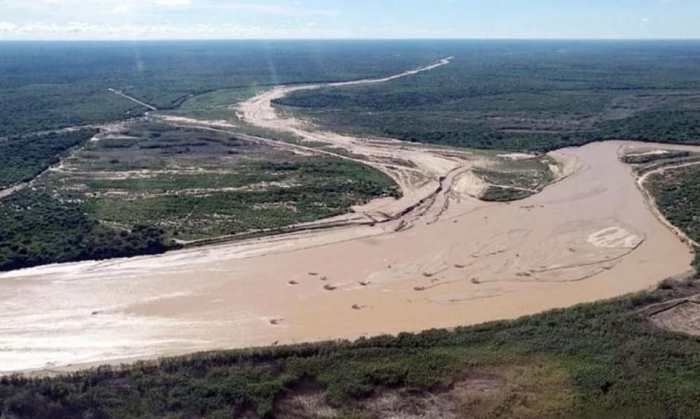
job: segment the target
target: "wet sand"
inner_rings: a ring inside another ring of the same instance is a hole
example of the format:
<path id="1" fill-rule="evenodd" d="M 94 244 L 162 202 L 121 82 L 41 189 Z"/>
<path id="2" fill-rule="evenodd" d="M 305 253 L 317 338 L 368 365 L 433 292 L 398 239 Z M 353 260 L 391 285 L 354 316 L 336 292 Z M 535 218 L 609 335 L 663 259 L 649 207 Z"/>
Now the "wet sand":
<path id="1" fill-rule="evenodd" d="M 382 216 L 387 222 L 343 226 L 174 252 L 163 255 L 47 266 L 0 274 L 0 373 L 82 366 L 210 350 L 344 338 L 465 325 L 510 318 L 616 296 L 649 288 L 666 278 L 687 272 L 692 258 L 690 248 L 656 218 L 640 190 L 630 167 L 618 161 L 621 148 L 651 146 L 626 142 L 597 143 L 550 153 L 560 164 L 562 179 L 531 198 L 513 203 L 485 203 L 473 197 L 474 182 L 468 175 L 470 167 L 483 163 L 481 157 L 467 152 L 426 147 L 379 139 L 357 139 L 313 130 L 302 124 L 258 111 L 269 108 L 270 95 L 242 112 L 249 121 L 294 131 L 303 138 L 330 143 L 395 177 L 406 196 L 400 200 L 378 200 L 358 209 L 358 215 L 372 220 Z"/>

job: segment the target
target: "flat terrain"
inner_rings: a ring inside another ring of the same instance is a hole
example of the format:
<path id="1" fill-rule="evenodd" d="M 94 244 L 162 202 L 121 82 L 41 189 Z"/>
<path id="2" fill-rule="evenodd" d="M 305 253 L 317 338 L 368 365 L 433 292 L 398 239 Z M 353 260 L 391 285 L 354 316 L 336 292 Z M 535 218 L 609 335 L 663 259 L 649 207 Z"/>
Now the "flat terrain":
<path id="1" fill-rule="evenodd" d="M 631 42 L 534 42 L 502 41 L 482 43 L 476 41 L 442 44 L 436 49 L 454 57 L 451 65 L 408 79 L 399 79 L 383 84 L 326 88 L 320 91 L 300 91 L 275 101 L 289 112 L 301 115 L 328 129 L 360 135 L 379 135 L 414 142 L 492 149 L 529 150 L 546 151 L 602 139 L 628 139 L 697 144 L 700 134 L 699 127 L 700 80 L 696 70 L 700 60 L 700 50 L 697 43 Z"/>
<path id="2" fill-rule="evenodd" d="M 557 164 L 560 181 L 539 193 L 514 204 L 486 203 L 473 197 L 471 173 L 481 156 L 378 140 L 352 138 L 305 128 L 302 123 L 269 113 L 271 98 L 285 94 L 278 89 L 258 96 L 240 107 L 245 119 L 272 129 L 289 129 L 302 138 L 343 148 L 399 179 L 404 171 L 392 172 L 378 157 L 400 158 L 412 162 L 427 179 L 399 183 L 405 195 L 399 201 L 379 202 L 388 221 L 321 231 L 303 232 L 219 246 L 170 253 L 162 256 L 61 265 L 1 274 L 0 291 L 7 299 L 3 301 L 2 362 L 11 371 L 160 356 L 202 350 L 358 336 L 456 326 L 513 317 L 646 289 L 666 277 L 686 273 L 692 258 L 690 249 L 656 218 L 636 184 L 632 169 L 619 159 L 622 149 L 641 145 L 629 142 L 607 142 L 560 150 L 549 155 Z M 40 314 L 34 307 L 39 294 L 42 302 Z M 400 208 L 413 208 L 405 214 Z M 368 204 L 376 211 L 377 203 Z"/>
<path id="3" fill-rule="evenodd" d="M 309 71 L 314 48 L 282 44 L 243 71 L 230 63 L 257 55 L 255 48 L 223 53 L 230 45 L 187 44 L 191 67 L 152 48 L 135 67 L 115 65 L 135 52 L 123 44 L 102 58 L 105 79 L 72 80 L 77 52 L 53 73 L 22 77 L 22 50 L 13 50 L 0 89 L 12 98 L 0 145 L 8 169 L 0 171 L 0 269 L 82 260 L 0 273 L 0 417 L 234 417 L 239 418 L 382 417 L 697 417 L 699 384 L 700 286 L 691 266 L 699 238 L 697 184 L 700 150 L 696 143 L 697 59 L 695 43 L 647 44 L 477 44 L 423 42 L 385 56 L 379 46 L 361 61 L 356 54 L 366 46 L 349 43 Z M 17 104 L 47 90 L 54 93 L 36 109 L 57 109 L 43 121 L 48 132 L 25 134 L 31 119 Z M 72 108 L 74 98 L 101 103 L 96 109 Z M 132 366 L 75 372 L 80 368 L 124 362 Z M 141 114 L 149 115 L 100 126 L 84 125 Z M 592 142 L 596 139 L 617 137 L 645 140 Z M 212 47 L 223 54 L 220 63 L 211 63 Z M 34 379 L 9 374 L 24 372 Z"/>
<path id="4" fill-rule="evenodd" d="M 265 231 L 274 232 L 282 228 L 347 213 L 355 205 L 362 204 L 374 198 L 396 196 L 399 192 L 391 179 L 377 170 L 349 160 L 244 140 L 230 133 L 197 127 L 180 127 L 158 121 L 140 120 L 117 124 L 95 131 L 70 133 L 7 141 L 19 151 L 21 144 L 31 144 L 9 164 L 6 172 L 17 177 L 26 172 L 28 181 L 1 191 L 0 214 L 3 232 L 0 236 L 0 271 L 50 263 L 157 253 L 207 240 Z M 30 162 L 25 157 L 28 153 L 35 157 Z M 11 170 L 22 163 L 23 170 Z"/>
<path id="5" fill-rule="evenodd" d="M 328 418 L 440 417 L 449 418 L 484 417 L 502 418 L 599 417 L 632 418 L 698 417 L 699 340 L 655 327 L 669 309 L 697 294 L 700 287 L 697 278 L 680 282 L 666 281 L 657 289 L 609 301 L 587 304 L 519 319 L 448 331 L 433 330 L 414 335 L 405 333 L 395 337 L 384 336 L 353 342 L 322 343 L 198 354 L 112 369 L 108 367 L 51 378 L 6 377 L 0 380 L 0 411 L 7 416 L 20 418 L 57 417 L 97 417 Z"/>
<path id="6" fill-rule="evenodd" d="M 334 42 L 302 41 L 295 42 L 253 41 L 215 41 L 209 42 L 184 41 L 180 42 L 3 42 L 0 46 L 0 94 L 4 99 L 0 105 L 0 137 L 87 124 L 100 124 L 142 115 L 153 107 L 163 110 L 175 109 L 192 96 L 205 94 L 224 89 L 249 89 L 253 86 L 271 86 L 275 84 L 356 79 L 395 73 L 436 59 L 441 55 L 428 45 L 422 46 L 407 42 L 338 41 Z M 136 102 L 113 91 L 135 98 Z"/>

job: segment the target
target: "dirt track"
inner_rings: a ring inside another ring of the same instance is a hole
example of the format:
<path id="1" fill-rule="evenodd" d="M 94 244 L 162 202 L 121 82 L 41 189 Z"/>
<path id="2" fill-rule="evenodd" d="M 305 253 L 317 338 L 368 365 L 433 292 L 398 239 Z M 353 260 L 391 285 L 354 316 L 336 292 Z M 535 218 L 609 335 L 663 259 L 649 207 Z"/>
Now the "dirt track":
<path id="1" fill-rule="evenodd" d="M 635 143 L 607 142 L 560 150 L 552 154 L 570 175 L 529 199 L 510 204 L 483 203 L 471 197 L 476 182 L 467 175 L 469 166 L 483 162 L 479 156 L 459 151 L 416 146 L 393 141 L 356 139 L 314 131 L 300 122 L 283 120 L 265 112 L 276 89 L 256 98 L 257 104 L 241 111 L 246 120 L 293 131 L 310 139 L 332 143 L 393 174 L 407 194 L 403 201 L 383 200 L 364 207 L 358 216 L 372 218 L 400 213 L 412 202 L 420 204 L 413 212 L 390 222 L 285 235 L 146 257 L 40 267 L 0 275 L 0 372 L 58 367 L 186 353 L 195 351 L 359 336 L 471 324 L 535 313 L 543 310 L 611 297 L 650 287 L 662 279 L 687 271 L 692 257 L 689 250 L 648 208 L 629 167 L 617 160 L 619 148 Z M 393 171 L 397 159 L 410 162 Z"/>

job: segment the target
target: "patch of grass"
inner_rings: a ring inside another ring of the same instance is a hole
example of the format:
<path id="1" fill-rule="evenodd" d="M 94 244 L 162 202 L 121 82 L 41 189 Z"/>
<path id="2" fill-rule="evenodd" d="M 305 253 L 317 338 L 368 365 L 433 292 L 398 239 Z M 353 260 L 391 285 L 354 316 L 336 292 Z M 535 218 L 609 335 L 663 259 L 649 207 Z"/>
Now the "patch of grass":
<path id="1" fill-rule="evenodd" d="M 489 185 L 479 198 L 484 201 L 507 202 L 526 198 L 540 191 L 554 180 L 554 175 L 549 165 L 556 165 L 555 161 L 548 157 L 536 157 L 522 160 L 503 160 L 489 168 L 473 168 L 473 173 L 489 184 Z"/>
<path id="2" fill-rule="evenodd" d="M 533 195 L 533 192 L 525 190 L 498 186 L 488 186 L 478 199 L 491 202 L 509 202 L 524 199 Z"/>
<path id="3" fill-rule="evenodd" d="M 647 153 L 633 154 L 629 154 L 622 156 L 621 160 L 627 164 L 638 165 L 653 163 L 660 161 L 676 159 L 689 157 L 691 153 L 687 151 L 673 151 L 669 150 L 664 153 L 655 154 Z"/>

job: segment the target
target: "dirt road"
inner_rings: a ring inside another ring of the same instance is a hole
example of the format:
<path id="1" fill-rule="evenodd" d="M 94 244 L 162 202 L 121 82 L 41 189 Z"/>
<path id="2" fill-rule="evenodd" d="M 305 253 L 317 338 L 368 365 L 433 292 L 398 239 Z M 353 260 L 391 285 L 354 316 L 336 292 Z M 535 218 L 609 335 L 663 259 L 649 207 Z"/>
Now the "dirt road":
<path id="1" fill-rule="evenodd" d="M 124 93 L 120 90 L 118 90 L 111 88 L 106 89 L 110 92 L 122 97 L 130 101 L 146 108 L 152 111 L 157 111 L 158 109 L 154 106 L 146 103 L 142 101 Z"/>
<path id="2" fill-rule="evenodd" d="M 394 141 L 358 139 L 316 131 L 299 121 L 289 121 L 268 113 L 269 101 L 281 92 L 277 88 L 256 98 L 240 111 L 247 120 L 268 127 L 293 130 L 304 138 L 329 142 L 393 174 L 407 194 L 403 200 L 381 200 L 362 209 L 368 217 L 397 214 L 411 202 L 419 204 L 409 215 L 391 222 L 293 234 L 168 253 L 164 255 L 39 267 L 0 275 L 0 372 L 56 368 L 187 353 L 194 351 L 353 337 L 472 324 L 520 316 L 645 289 L 665 278 L 688 271 L 692 256 L 688 247 L 651 212 L 630 168 L 618 160 L 619 149 L 636 144 L 612 141 L 551 152 L 569 175 L 533 197 L 511 204 L 485 203 L 471 197 L 476 183 L 465 171 L 482 157 L 467 152 L 410 145 Z"/>

